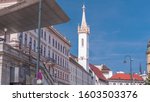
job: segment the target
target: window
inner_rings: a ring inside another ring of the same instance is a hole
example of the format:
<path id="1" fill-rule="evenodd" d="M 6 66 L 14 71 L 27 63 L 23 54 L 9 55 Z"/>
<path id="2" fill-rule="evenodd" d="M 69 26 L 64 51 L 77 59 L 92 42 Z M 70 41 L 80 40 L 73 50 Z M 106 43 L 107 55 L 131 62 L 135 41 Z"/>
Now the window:
<path id="1" fill-rule="evenodd" d="M 29 46 L 30 49 L 32 49 L 32 37 L 30 37 Z"/>
<path id="2" fill-rule="evenodd" d="M 59 55 L 58 58 L 58 66 L 60 64 L 59 61 Z"/>
<path id="3" fill-rule="evenodd" d="M 62 44 L 61 46 L 61 53 L 62 51 Z"/>
<path id="4" fill-rule="evenodd" d="M 46 40 L 46 30 L 44 33 L 44 40 Z"/>
<path id="5" fill-rule="evenodd" d="M 46 55 L 46 47 L 44 47 L 44 58 Z"/>
<path id="6" fill-rule="evenodd" d="M 64 73 L 62 73 L 62 77 L 64 80 Z"/>
<path id="7" fill-rule="evenodd" d="M 84 47 L 84 39 L 82 39 L 82 47 Z"/>
<path id="8" fill-rule="evenodd" d="M 51 44 L 51 36 L 49 34 L 49 44 Z"/>
<path id="9" fill-rule="evenodd" d="M 41 56 L 43 52 L 43 45 L 41 45 Z"/>
<path id="10" fill-rule="evenodd" d="M 23 33 L 20 33 L 19 38 L 19 43 L 22 44 Z"/>
<path id="11" fill-rule="evenodd" d="M 48 52 L 48 56 L 50 59 L 50 49 Z"/>
<path id="12" fill-rule="evenodd" d="M 60 77 L 62 80 L 62 72 L 60 72 Z"/>
<path id="13" fill-rule="evenodd" d="M 53 48 L 54 46 L 55 41 L 53 37 Z"/>
<path id="14" fill-rule="evenodd" d="M 63 54 L 65 50 L 65 47 L 63 47 Z"/>
<path id="15" fill-rule="evenodd" d="M 66 67 L 67 63 L 66 65 L 66 59 L 65 62 L 65 69 Z"/>
<path id="16" fill-rule="evenodd" d="M 57 50 L 57 41 L 55 41 L 55 47 Z"/>
<path id="17" fill-rule="evenodd" d="M 64 58 L 62 63 L 63 63 L 62 67 L 63 66 L 64 67 Z"/>
<path id="18" fill-rule="evenodd" d="M 60 64 L 62 67 L 62 58 L 60 58 Z"/>
<path id="19" fill-rule="evenodd" d="M 25 33 L 24 43 L 27 48 L 27 34 Z"/>
<path id="20" fill-rule="evenodd" d="M 116 83 L 113 83 L 113 85 L 116 85 Z"/>
<path id="21" fill-rule="evenodd" d="M 10 67 L 10 84 L 14 84 L 12 83 L 16 80 L 14 78 L 15 76 L 15 68 L 14 67 Z"/>
<path id="22" fill-rule="evenodd" d="M 34 46 L 33 44 L 34 48 L 35 49 L 33 49 L 35 53 L 36 51 L 36 40 L 34 40 Z"/>
<path id="23" fill-rule="evenodd" d="M 55 54 L 55 60 L 57 64 L 57 54 Z"/>
<path id="24" fill-rule="evenodd" d="M 54 51 L 52 54 L 52 58 L 54 59 Z"/>
<path id="25" fill-rule="evenodd" d="M 41 29 L 41 36 L 43 39 L 43 29 Z"/>
<path id="26" fill-rule="evenodd" d="M 58 49 L 60 52 L 60 43 L 58 41 Z"/>

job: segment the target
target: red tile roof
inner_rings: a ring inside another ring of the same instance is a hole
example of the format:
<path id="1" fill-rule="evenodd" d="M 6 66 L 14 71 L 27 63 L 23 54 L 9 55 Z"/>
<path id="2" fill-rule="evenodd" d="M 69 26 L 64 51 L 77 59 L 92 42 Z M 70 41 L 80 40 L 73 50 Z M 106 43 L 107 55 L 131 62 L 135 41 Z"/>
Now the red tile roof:
<path id="1" fill-rule="evenodd" d="M 109 80 L 131 80 L 131 78 L 130 74 L 122 73 L 117 73 L 113 75 Z M 133 78 L 134 80 L 143 81 L 143 78 L 141 76 L 137 74 L 133 74 Z"/>
<path id="2" fill-rule="evenodd" d="M 104 81 L 108 81 L 107 80 L 103 74 L 98 68 L 91 64 L 89 64 L 89 66 L 91 69 L 95 74 L 98 78 Z"/>

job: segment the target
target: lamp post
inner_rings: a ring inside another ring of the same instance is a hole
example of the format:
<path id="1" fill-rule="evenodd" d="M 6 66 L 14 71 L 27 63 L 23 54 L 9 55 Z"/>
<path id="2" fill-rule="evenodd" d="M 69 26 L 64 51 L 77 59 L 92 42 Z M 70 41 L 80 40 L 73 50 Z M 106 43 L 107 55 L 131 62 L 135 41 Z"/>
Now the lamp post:
<path id="1" fill-rule="evenodd" d="M 130 55 L 126 55 L 124 58 L 124 63 L 127 63 L 127 58 L 129 58 L 130 68 L 130 73 L 131 85 L 133 83 L 133 79 L 132 70 L 132 62 L 133 60 L 131 56 Z"/>
<path id="2" fill-rule="evenodd" d="M 38 71 L 39 67 L 40 59 L 40 42 L 41 28 L 41 18 L 42 14 L 41 16 L 42 12 L 42 0 L 39 0 L 39 6 L 38 19 L 38 39 L 37 52 L 37 63 L 36 68 L 35 77 L 37 78 Z"/>
<path id="3" fill-rule="evenodd" d="M 6 42 L 6 38 L 7 28 L 4 28 L 4 34 L 5 32 L 4 37 L 4 42 Z"/>

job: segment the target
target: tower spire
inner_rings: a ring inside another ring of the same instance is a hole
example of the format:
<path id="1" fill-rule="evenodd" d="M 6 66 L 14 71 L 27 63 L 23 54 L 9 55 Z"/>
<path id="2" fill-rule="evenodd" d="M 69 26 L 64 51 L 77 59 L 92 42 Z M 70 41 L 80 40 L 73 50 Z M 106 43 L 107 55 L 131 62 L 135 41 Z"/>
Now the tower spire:
<path id="1" fill-rule="evenodd" d="M 82 20 L 81 27 L 87 27 L 86 18 L 86 13 L 85 15 L 86 11 L 85 12 L 86 8 L 84 4 L 83 3 L 83 8 L 82 6 L 83 11 L 82 16 Z"/>
<path id="2" fill-rule="evenodd" d="M 78 32 L 81 33 L 85 33 L 89 34 L 90 32 L 90 30 L 87 24 L 86 19 L 86 8 L 84 4 L 83 4 L 82 8 L 83 14 L 82 12 L 82 17 L 81 26 L 78 26 Z"/>

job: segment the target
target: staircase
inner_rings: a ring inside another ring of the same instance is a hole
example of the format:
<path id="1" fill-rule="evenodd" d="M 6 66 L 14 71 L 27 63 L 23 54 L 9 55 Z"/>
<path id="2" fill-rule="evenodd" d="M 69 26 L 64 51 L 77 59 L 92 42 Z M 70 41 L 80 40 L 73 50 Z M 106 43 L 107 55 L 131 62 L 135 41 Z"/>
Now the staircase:
<path id="1" fill-rule="evenodd" d="M 44 79 L 44 83 L 50 85 L 54 85 L 55 83 L 55 79 L 54 81 L 53 77 L 49 72 L 44 63 L 41 63 L 41 67 L 42 65 L 41 69 L 43 73 Z"/>

